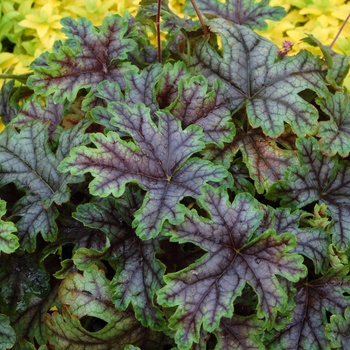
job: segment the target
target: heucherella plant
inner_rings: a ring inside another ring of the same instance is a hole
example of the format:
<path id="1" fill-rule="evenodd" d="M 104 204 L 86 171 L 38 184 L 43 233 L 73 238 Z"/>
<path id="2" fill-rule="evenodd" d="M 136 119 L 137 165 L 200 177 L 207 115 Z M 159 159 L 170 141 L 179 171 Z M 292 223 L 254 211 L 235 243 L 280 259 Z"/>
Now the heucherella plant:
<path id="1" fill-rule="evenodd" d="M 277 349 L 347 349 L 350 345 L 350 167 L 349 94 L 343 83 L 349 69 L 347 56 L 338 54 L 309 34 L 304 43 L 318 47 L 322 56 L 304 50 L 294 56 L 255 32 L 265 28 L 267 19 L 278 21 L 285 13 L 281 7 L 269 6 L 269 2 L 202 0 L 199 7 L 205 22 L 176 16 L 165 1 L 141 1 L 138 14 L 110 15 L 98 27 L 84 17 L 77 19 L 66 17 L 61 22 L 66 39 L 59 41 L 32 63 L 30 77 L 16 77 L 22 84 L 6 81 L 0 93 L 0 113 L 7 126 L 0 137 L 0 342 L 2 349 L 113 349 L 172 350 Z M 154 45 L 158 20 L 163 34 L 161 46 Z"/>

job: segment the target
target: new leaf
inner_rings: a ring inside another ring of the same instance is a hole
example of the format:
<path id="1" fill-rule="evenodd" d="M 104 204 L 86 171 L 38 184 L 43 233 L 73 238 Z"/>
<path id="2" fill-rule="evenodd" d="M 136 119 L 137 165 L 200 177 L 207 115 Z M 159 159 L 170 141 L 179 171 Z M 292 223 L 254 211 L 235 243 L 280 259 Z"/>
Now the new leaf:
<path id="1" fill-rule="evenodd" d="M 169 327 L 176 329 L 175 339 L 181 349 L 188 349 L 192 342 L 198 342 L 200 326 L 210 333 L 219 326 L 222 317 L 233 317 L 233 302 L 241 293 L 246 283 L 252 286 L 258 296 L 257 314 L 259 318 L 265 318 L 268 328 L 272 327 L 278 311 L 287 309 L 287 297 L 277 278 L 278 275 L 295 282 L 305 274 L 306 270 L 302 263 L 302 256 L 287 253 L 295 247 L 295 237 L 289 234 L 276 235 L 275 231 L 269 230 L 260 236 L 253 237 L 262 220 L 263 212 L 259 210 L 257 202 L 248 194 L 238 194 L 231 204 L 228 197 L 224 192 L 207 187 L 199 201 L 201 205 L 210 215 L 210 219 L 201 218 L 195 211 L 186 211 L 185 221 L 179 225 L 166 227 L 173 240 L 181 243 L 192 242 L 208 252 L 195 263 L 181 271 L 165 275 L 166 286 L 158 293 L 158 303 L 168 307 L 177 306 L 176 312 L 170 318 Z"/>
<path id="2" fill-rule="evenodd" d="M 175 225 L 183 219 L 183 210 L 180 202 L 185 196 L 198 197 L 202 186 L 209 181 L 221 181 L 227 174 L 225 169 L 220 166 L 215 166 L 209 161 L 189 157 L 206 146 L 201 140 L 203 133 L 199 126 L 191 125 L 183 131 L 179 120 L 167 113 L 158 113 L 158 126 L 153 122 L 148 108 L 142 104 L 138 104 L 132 109 L 125 104 L 117 103 L 109 105 L 116 116 L 110 122 L 132 137 L 131 141 L 123 139 L 115 132 L 111 131 L 106 135 L 100 134 L 92 134 L 91 140 L 97 148 L 80 147 L 71 152 L 71 156 L 62 162 L 59 169 L 66 171 L 70 170 L 74 174 L 82 174 L 90 171 L 94 178 L 90 185 L 90 192 L 94 195 L 105 197 L 111 194 L 117 197 L 123 195 L 127 182 L 136 182 L 147 191 L 142 207 L 135 214 L 133 225 L 136 229 L 136 233 L 143 239 L 154 237 L 159 233 L 164 222 L 168 220 Z"/>

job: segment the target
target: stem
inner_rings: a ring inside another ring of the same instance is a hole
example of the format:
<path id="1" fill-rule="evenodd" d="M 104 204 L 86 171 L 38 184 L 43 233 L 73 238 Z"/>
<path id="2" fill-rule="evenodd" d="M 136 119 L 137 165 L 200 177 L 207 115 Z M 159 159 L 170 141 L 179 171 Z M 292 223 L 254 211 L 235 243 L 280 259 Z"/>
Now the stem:
<path id="1" fill-rule="evenodd" d="M 202 27 L 203 32 L 207 38 L 210 38 L 210 34 L 206 25 L 201 14 L 197 5 L 195 1 L 196 0 L 190 0 L 193 7 L 197 15 Z"/>
<path id="2" fill-rule="evenodd" d="M 331 44 L 330 45 L 331 49 L 332 48 L 338 38 L 342 31 L 348 21 L 350 17 L 350 14 L 348 14 L 348 15 L 344 22 L 340 28 L 336 36 L 333 40 Z"/>
<path id="3" fill-rule="evenodd" d="M 162 0 L 158 0 L 158 4 L 156 18 L 156 28 L 157 38 L 158 56 L 158 60 L 160 64 L 162 61 L 162 51 L 161 42 L 160 23 L 160 17 Z"/>

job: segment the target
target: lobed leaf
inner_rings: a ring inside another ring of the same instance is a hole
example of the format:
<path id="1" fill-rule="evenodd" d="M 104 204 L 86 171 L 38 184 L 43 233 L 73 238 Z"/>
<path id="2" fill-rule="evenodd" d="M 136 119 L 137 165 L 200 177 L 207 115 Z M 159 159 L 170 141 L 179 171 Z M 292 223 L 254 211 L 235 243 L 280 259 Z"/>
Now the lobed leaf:
<path id="1" fill-rule="evenodd" d="M 185 221 L 175 226 L 167 226 L 165 229 L 174 241 L 181 243 L 190 242 L 204 249 L 207 253 L 193 264 L 178 272 L 165 275 L 166 286 L 158 292 L 158 303 L 168 307 L 176 307 L 176 312 L 169 318 L 169 327 L 176 330 L 175 340 L 182 350 L 190 348 L 192 342 L 197 342 L 199 337 L 199 330 L 201 326 L 208 332 L 214 331 L 218 327 L 222 317 L 233 317 L 233 302 L 240 294 L 247 283 L 252 286 L 258 296 L 257 316 L 265 319 L 268 328 L 272 327 L 278 311 L 287 309 L 287 298 L 276 276 L 278 275 L 295 282 L 301 277 L 305 275 L 306 270 L 302 263 L 302 258 L 296 254 L 286 253 L 295 246 L 295 238 L 289 234 L 285 234 L 277 236 L 274 231 L 270 230 L 255 238 L 254 233 L 258 228 L 262 220 L 263 213 L 258 208 L 257 202 L 247 193 L 237 194 L 232 204 L 228 200 L 228 196 L 221 190 L 215 190 L 208 187 L 198 201 L 210 216 L 210 220 L 202 218 L 194 211 L 186 211 Z"/>
<path id="2" fill-rule="evenodd" d="M 142 346 L 146 349 L 151 349 L 151 345 L 162 344 L 164 338 L 161 334 L 153 332 L 141 326 L 130 311 L 121 312 L 116 310 L 112 302 L 112 291 L 109 286 L 109 282 L 102 271 L 93 266 L 84 272 L 84 276 L 78 273 L 72 273 L 68 275 L 62 283 L 59 290 L 59 296 L 63 305 L 62 310 L 62 314 L 55 312 L 46 315 L 46 324 L 51 345 L 63 350 L 66 349 L 107 349 L 112 348 L 118 350 L 122 350 L 126 344 L 133 344 Z M 87 315 L 101 324 L 101 320 L 105 322 L 104 328 L 88 330 L 82 326 L 82 318 Z"/>
<path id="3" fill-rule="evenodd" d="M 338 154 L 342 157 L 347 157 L 350 152 L 350 108 L 349 95 L 340 92 L 336 92 L 335 95 L 329 94 L 323 99 L 318 99 L 317 101 L 324 113 L 325 113 L 331 118 L 327 121 L 322 121 L 319 123 L 320 127 L 317 136 L 320 137 L 319 143 L 322 153 L 330 157 Z"/>
<path id="4" fill-rule="evenodd" d="M 78 207 L 74 217 L 82 222 L 89 227 L 101 230 L 105 233 L 110 242 L 107 250 L 102 252 L 89 250 L 85 248 L 80 249 L 74 254 L 73 259 L 78 267 L 87 260 L 94 258 L 106 259 L 112 266 L 116 266 L 116 272 L 111 283 L 111 287 L 113 292 L 113 301 L 118 310 L 125 310 L 132 303 L 136 317 L 144 326 L 159 330 L 164 327 L 164 321 L 162 312 L 158 309 L 154 303 L 154 293 L 164 285 L 162 278 L 164 271 L 164 267 L 154 256 L 159 249 L 157 240 L 153 239 L 143 241 L 137 237 L 132 229 L 122 221 L 118 208 L 116 200 L 112 198 L 106 198 L 100 203 L 89 203 Z"/>
<path id="5" fill-rule="evenodd" d="M 270 0 L 262 0 L 257 2 L 256 0 L 226 0 L 221 2 L 214 0 L 201 0 L 198 4 L 199 11 L 209 17 L 213 16 L 225 19 L 236 24 L 243 25 L 252 29 L 257 29 L 262 30 L 267 28 L 267 24 L 264 20 L 273 20 L 277 21 L 284 17 L 286 13 L 283 7 L 275 6 L 269 6 Z M 192 11 L 188 10 L 189 14 L 193 14 L 193 8 Z"/>
<path id="6" fill-rule="evenodd" d="M 105 18 L 101 27 L 97 28 L 85 18 L 80 18 L 76 20 L 67 17 L 62 20 L 63 27 L 62 32 L 66 34 L 68 39 L 64 44 L 56 45 L 54 52 L 44 56 L 47 64 L 42 64 L 41 59 L 34 67 L 34 75 L 28 78 L 28 86 L 34 89 L 35 93 L 44 96 L 52 95 L 53 101 L 58 102 L 66 100 L 73 101 L 76 97 L 79 90 L 86 88 L 94 90 L 99 83 L 104 80 L 116 81 L 123 84 L 123 75 L 133 69 L 130 63 L 126 62 L 128 55 L 136 46 L 136 42 L 129 38 L 129 19 L 127 15 L 123 18 L 118 15 L 112 15 Z"/>
<path id="7" fill-rule="evenodd" d="M 292 318 L 289 324 L 285 328 L 278 332 L 272 341 L 268 344 L 268 348 L 272 350 L 283 349 L 295 350 L 300 349 L 330 349 L 330 342 L 327 338 L 325 332 L 325 328 L 328 322 L 326 316 L 326 311 L 335 314 L 342 314 L 350 304 L 350 299 L 349 295 L 350 287 L 350 277 L 343 274 L 348 271 L 346 267 L 344 271 L 329 270 L 327 274 L 315 280 L 303 283 L 295 297 L 296 306 L 292 312 Z"/>
<path id="8" fill-rule="evenodd" d="M 195 72 L 199 72 L 205 76 L 211 81 L 218 79 L 224 81 L 227 89 L 227 98 L 232 111 L 237 111 L 245 105 L 249 121 L 252 127 L 261 127 L 266 135 L 276 137 L 282 134 L 284 130 L 284 123 L 290 124 L 295 133 L 300 137 L 309 134 L 313 134 L 317 131 L 318 125 L 317 121 L 318 115 L 316 108 L 301 98 L 298 93 L 306 89 L 315 91 L 322 96 L 326 94 L 327 90 L 321 72 L 322 64 L 306 51 L 301 51 L 299 54 L 276 62 L 277 48 L 274 44 L 256 34 L 249 29 L 221 19 L 216 19 L 209 22 L 211 30 L 221 36 L 222 44 L 222 54 L 217 51 L 205 41 L 199 42 L 196 48 L 195 56 L 192 62 L 192 68 Z"/>
<path id="9" fill-rule="evenodd" d="M 331 341 L 331 347 L 334 348 L 347 349 L 350 345 L 349 333 L 350 325 L 350 306 L 345 311 L 344 318 L 340 315 L 332 315 L 330 318 L 330 323 L 326 327 L 326 334 L 327 338 Z"/>
<path id="10" fill-rule="evenodd" d="M 0 136 L 0 187 L 12 182 L 20 189 L 25 191 L 26 195 L 17 201 L 13 209 L 13 214 L 21 218 L 16 225 L 19 238 L 22 248 L 32 252 L 35 248 L 36 242 L 36 235 L 40 232 L 45 240 L 49 241 L 55 239 L 57 232 L 57 226 L 55 222 L 57 212 L 53 203 L 61 204 L 69 200 L 68 183 L 74 183 L 82 179 L 65 174 L 61 174 L 56 168 L 66 151 L 62 154 L 62 147 L 68 147 L 64 140 L 69 139 L 69 135 L 74 135 L 76 145 L 84 142 L 83 132 L 88 125 L 87 121 L 61 135 L 61 146 L 58 145 L 57 158 L 53 153 L 48 142 L 48 125 L 36 120 L 26 124 L 19 133 L 10 125 Z"/>
<path id="11" fill-rule="evenodd" d="M 4 349 L 11 348 L 12 348 L 15 343 L 16 339 L 16 334 L 10 324 L 10 319 L 6 316 L 4 314 L 0 314 L 0 343 L 3 347 Z"/>
<path id="12" fill-rule="evenodd" d="M 306 139 L 298 139 L 296 143 L 298 150 L 298 154 L 300 165 L 296 166 L 291 166 L 286 173 L 285 178 L 272 186 L 268 196 L 270 198 L 283 198 L 280 203 L 284 206 L 288 206 L 301 208 L 308 204 L 315 202 L 325 203 L 333 219 L 329 229 L 332 234 L 332 241 L 337 248 L 341 251 L 346 250 L 350 243 L 350 227 L 349 223 L 350 207 L 349 195 L 350 187 L 350 170 L 348 162 L 339 162 L 337 157 L 329 158 L 321 154 L 319 146 L 317 142 L 313 137 Z"/>
<path id="13" fill-rule="evenodd" d="M 96 148 L 81 147 L 71 151 L 71 156 L 62 162 L 59 169 L 63 171 L 70 171 L 76 175 L 91 172 L 95 179 L 90 183 L 90 192 L 94 195 L 105 197 L 111 194 L 117 198 L 124 193 L 126 183 L 136 182 L 147 191 L 142 207 L 136 212 L 133 224 L 139 237 L 143 239 L 155 237 L 159 232 L 163 224 L 167 220 L 173 223 L 177 223 L 183 219 L 182 205 L 178 202 L 186 196 L 198 197 L 202 186 L 209 181 L 220 182 L 228 173 L 220 166 L 215 166 L 208 161 L 190 157 L 203 148 L 204 144 L 201 140 L 203 134 L 198 126 L 192 125 L 182 130 L 179 120 L 167 113 L 158 113 L 158 126 L 152 121 L 149 110 L 142 104 L 137 104 L 133 109 L 122 103 L 112 103 L 109 108 L 114 115 L 113 124 L 132 137 L 130 141 L 124 140 L 116 133 L 111 131 L 106 136 L 101 134 L 94 134 L 90 137 Z"/>

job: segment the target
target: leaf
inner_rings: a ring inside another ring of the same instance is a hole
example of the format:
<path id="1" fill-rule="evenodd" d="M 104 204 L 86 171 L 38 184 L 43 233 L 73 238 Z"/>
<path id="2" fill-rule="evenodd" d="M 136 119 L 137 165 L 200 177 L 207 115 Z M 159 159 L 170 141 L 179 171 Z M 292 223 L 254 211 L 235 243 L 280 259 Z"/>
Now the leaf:
<path id="1" fill-rule="evenodd" d="M 344 158 L 348 156 L 350 152 L 350 105 L 348 93 L 335 92 L 335 95 L 329 94 L 323 99 L 316 99 L 323 112 L 329 116 L 330 120 L 319 122 L 320 128 L 317 135 L 320 139 L 319 142 L 322 153 L 330 157 L 337 154 Z"/>
<path id="2" fill-rule="evenodd" d="M 69 17 L 62 19 L 63 30 L 68 39 L 63 45 L 56 45 L 54 52 L 47 54 L 45 66 L 40 62 L 33 66 L 35 74 L 28 78 L 28 86 L 34 89 L 35 93 L 44 96 L 52 95 L 53 101 L 57 103 L 66 99 L 71 101 L 75 99 L 79 90 L 86 88 L 94 90 L 99 82 L 105 80 L 116 81 L 123 84 L 123 74 L 133 69 L 131 64 L 126 62 L 128 55 L 136 46 L 136 42 L 127 37 L 132 34 L 132 29 L 128 34 L 129 26 L 129 18 L 127 14 L 123 19 L 119 14 L 105 17 L 101 27 L 95 28 L 91 22 L 84 18 L 80 18 L 76 21 Z"/>
<path id="3" fill-rule="evenodd" d="M 0 343 L 3 348 L 3 349 L 12 348 L 15 343 L 16 339 L 16 334 L 10 324 L 10 321 L 8 317 L 3 314 L 0 314 Z"/>
<path id="4" fill-rule="evenodd" d="M 258 204 L 250 195 L 243 193 L 237 195 L 232 204 L 228 200 L 228 196 L 221 190 L 215 190 L 206 186 L 206 190 L 200 198 L 199 202 L 209 215 L 210 219 L 201 218 L 195 211 L 186 211 L 185 221 L 179 225 L 165 228 L 173 241 L 181 243 L 190 242 L 204 249 L 207 253 L 193 264 L 179 272 L 171 273 L 165 276 L 166 286 L 158 292 L 158 302 L 162 305 L 168 307 L 176 307 L 176 312 L 169 318 L 169 327 L 176 330 L 175 340 L 181 349 L 189 349 L 192 342 L 198 342 L 200 325 L 208 332 L 214 331 L 218 326 L 222 317 L 233 317 L 233 302 L 241 293 L 247 283 L 252 286 L 258 296 L 257 316 L 264 319 L 268 328 L 272 327 L 278 311 L 283 311 L 288 307 L 287 297 L 277 279 L 278 275 L 295 282 L 305 274 L 306 270 L 302 263 L 302 258 L 296 254 L 288 254 L 288 251 L 295 247 L 295 237 L 289 234 L 277 235 L 272 229 L 257 237 L 253 234 L 258 228 L 262 220 L 263 212 L 258 209 Z"/>
<path id="5" fill-rule="evenodd" d="M 11 253 L 13 254 L 1 256 L 0 261 L 0 309 L 10 315 L 16 312 L 22 312 L 28 308 L 35 297 L 41 297 L 46 296 L 49 290 L 49 275 L 40 261 L 38 255 L 28 254 L 17 255 L 16 253 Z"/>
<path id="6" fill-rule="evenodd" d="M 315 350 L 322 349 L 330 349 L 330 342 L 327 338 L 325 332 L 325 328 L 327 324 L 326 312 L 334 314 L 342 314 L 350 304 L 350 299 L 349 295 L 350 289 L 350 277 L 345 275 L 348 270 L 347 268 L 342 271 L 329 270 L 327 274 L 315 280 L 309 282 L 305 282 L 298 291 L 295 297 L 296 306 L 292 312 L 292 320 L 287 326 L 275 335 L 274 339 L 267 345 L 268 349 L 275 350 L 286 349 L 290 350 L 305 349 Z"/>
<path id="7" fill-rule="evenodd" d="M 57 166 L 61 160 L 60 154 L 66 152 L 61 149 L 66 146 L 65 141 L 72 134 L 76 137 L 73 146 L 84 142 L 83 133 L 89 123 L 85 122 L 61 135 L 61 146 L 58 146 L 57 157 L 52 153 L 48 140 L 48 125 L 35 120 L 26 124 L 19 133 L 9 125 L 0 136 L 0 187 L 13 182 L 20 189 L 25 191 L 26 195 L 15 204 L 12 214 L 21 218 L 16 225 L 21 246 L 28 251 L 34 251 L 36 244 L 36 235 L 40 232 L 45 240 L 51 241 L 55 239 L 57 232 L 57 227 L 55 220 L 57 213 L 54 203 L 61 204 L 69 200 L 68 183 L 80 182 L 81 178 L 59 173 Z"/>
<path id="8" fill-rule="evenodd" d="M 337 157 L 329 158 L 321 154 L 317 141 L 313 138 L 306 139 L 298 139 L 296 143 L 300 165 L 291 166 L 287 171 L 284 179 L 279 181 L 272 186 L 268 194 L 268 198 L 273 199 L 282 198 L 281 203 L 284 206 L 301 208 L 313 202 L 325 203 L 333 220 L 329 228 L 332 233 L 332 241 L 337 248 L 341 251 L 346 250 L 350 243 L 350 225 L 349 223 L 350 209 L 349 193 L 350 189 L 350 170 L 348 162 L 339 162 Z"/>
<path id="9" fill-rule="evenodd" d="M 61 121 L 63 117 L 64 113 L 64 103 L 54 103 L 51 97 L 45 98 L 45 105 L 43 105 L 42 98 L 34 97 L 25 102 L 23 107 L 13 120 L 12 124 L 19 127 L 23 126 L 30 121 L 40 119 L 43 123 L 48 122 L 50 123 L 49 128 L 49 136 L 52 140 L 57 127 Z"/>
<path id="10" fill-rule="evenodd" d="M 131 344 L 138 345 L 145 349 L 152 349 L 151 344 L 162 344 L 164 338 L 160 333 L 156 333 L 142 327 L 134 317 L 133 312 L 128 311 L 122 312 L 115 309 L 112 300 L 112 291 L 109 286 L 109 282 L 102 271 L 93 266 L 82 275 L 76 272 L 69 274 L 60 286 L 59 293 L 60 299 L 64 306 L 62 308 L 62 314 L 55 312 L 46 315 L 46 324 L 51 345 L 61 349 L 70 349 L 74 350 L 81 349 L 123 349 L 124 345 Z M 99 330 L 89 330 L 84 328 L 82 324 L 82 319 L 87 316 L 100 322 L 104 327 Z"/>
<path id="11" fill-rule="evenodd" d="M 294 251 L 307 257 L 313 261 L 316 273 L 325 273 L 329 266 L 329 253 L 328 249 L 330 242 L 329 234 L 321 228 L 302 227 L 304 226 L 303 222 L 309 215 L 308 213 L 301 210 L 297 210 L 293 211 L 289 208 L 277 208 L 275 209 L 269 206 L 264 206 L 263 209 L 265 212 L 263 223 L 264 225 L 258 230 L 262 233 L 268 229 L 274 229 L 278 235 L 287 232 L 293 234 L 297 239 L 297 244 Z"/>
<path id="12" fill-rule="evenodd" d="M 6 202 L 2 200 L 0 200 L 0 251 L 6 254 L 10 254 L 14 252 L 19 246 L 18 238 L 16 235 L 12 234 L 17 231 L 17 230 L 14 223 L 9 221 L 5 221 L 1 219 L 1 217 L 5 215 L 6 213 Z"/>
<path id="13" fill-rule="evenodd" d="M 232 111 L 236 111 L 245 106 L 250 124 L 253 128 L 261 127 L 266 135 L 276 137 L 282 134 L 284 130 L 284 123 L 290 124 L 297 135 L 302 136 L 316 133 L 318 126 L 317 120 L 318 116 L 316 108 L 301 98 L 298 93 L 306 89 L 315 91 L 322 96 L 328 93 L 321 74 L 322 63 L 315 60 L 312 55 L 303 50 L 299 54 L 276 62 L 278 48 L 272 43 L 245 27 L 236 25 L 221 19 L 209 21 L 211 30 L 221 36 L 223 53 L 218 52 L 205 41 L 201 41 L 197 46 L 192 64 L 192 68 L 195 72 L 199 72 L 212 81 L 218 78 L 225 82 L 228 102 Z"/>
<path id="14" fill-rule="evenodd" d="M 181 120 L 184 127 L 193 124 L 201 126 L 204 132 L 203 142 L 208 143 L 214 143 L 223 149 L 224 142 L 231 142 L 234 136 L 234 126 L 231 120 L 231 113 L 227 106 L 224 94 L 224 86 L 218 79 L 214 83 L 212 89 L 209 89 L 207 80 L 202 76 L 196 76 L 189 79 L 182 78 L 179 83 L 178 88 L 178 96 L 166 109 L 179 119 Z"/>
<path id="15" fill-rule="evenodd" d="M 116 272 L 111 283 L 113 294 L 113 301 L 118 310 L 126 310 L 131 303 L 135 311 L 136 318 L 141 322 L 143 326 L 158 330 L 164 328 L 164 323 L 163 314 L 155 304 L 154 301 L 155 292 L 161 288 L 164 284 L 162 279 L 165 268 L 154 256 L 159 249 L 158 241 L 154 239 L 143 241 L 137 237 L 131 227 L 125 224 L 121 218 L 118 202 L 113 198 L 106 198 L 100 203 L 90 203 L 79 206 L 73 216 L 89 227 L 102 230 L 110 240 L 110 246 L 106 252 L 95 252 L 95 256 L 102 255 L 101 259 L 107 260 L 112 266 L 116 266 Z M 77 266 L 81 268 L 79 263 L 93 256 L 94 252 L 83 248 L 78 250 L 73 257 Z"/>
<path id="16" fill-rule="evenodd" d="M 243 25 L 252 29 L 257 29 L 262 30 L 267 28 L 267 24 L 264 20 L 273 20 L 277 21 L 284 17 L 286 13 L 283 7 L 275 6 L 269 6 L 270 0 L 262 0 L 257 2 L 256 0 L 226 0 L 222 2 L 214 0 L 202 0 L 198 2 L 198 7 L 201 13 L 207 16 L 213 16 L 225 19 L 236 24 Z M 191 12 L 188 7 L 186 12 L 193 15 L 193 8 Z"/>
<path id="17" fill-rule="evenodd" d="M 327 338 L 331 341 L 331 347 L 334 348 L 346 349 L 350 347 L 349 330 L 350 332 L 350 306 L 345 311 L 344 318 L 340 315 L 332 315 L 330 318 L 330 323 L 326 327 L 326 334 Z"/>
<path id="18" fill-rule="evenodd" d="M 17 114 L 20 108 L 17 100 L 19 92 L 20 92 L 20 88 L 14 88 L 15 82 L 13 79 L 9 81 L 4 83 L 0 91 L 0 114 L 2 122 L 6 124 L 10 122 L 13 117 Z"/>
<path id="19" fill-rule="evenodd" d="M 215 349 L 218 350 L 224 349 L 247 350 L 260 350 L 265 349 L 259 338 L 261 338 L 261 331 L 264 327 L 262 322 L 256 318 L 256 316 L 245 317 L 234 315 L 231 319 L 223 318 L 221 321 L 219 330 L 215 331 L 218 341 L 217 345 Z"/>
<path id="20" fill-rule="evenodd" d="M 253 129 L 242 138 L 239 143 L 241 152 L 242 152 L 244 162 L 248 168 L 250 176 L 254 181 L 256 190 L 260 194 L 268 190 L 271 185 L 282 178 L 283 174 L 287 167 L 297 163 L 297 158 L 294 151 L 281 149 L 277 144 L 275 139 L 273 139 L 266 137 L 260 132 Z"/>
<path id="21" fill-rule="evenodd" d="M 228 173 L 220 166 L 215 166 L 209 161 L 189 157 L 204 148 L 204 143 L 200 140 L 203 134 L 198 126 L 191 125 L 183 131 L 178 120 L 168 113 L 158 113 L 158 126 L 152 121 L 149 110 L 143 104 L 138 104 L 132 109 L 121 103 L 110 104 L 110 110 L 114 114 L 113 123 L 133 138 L 129 141 L 122 140 L 118 134 L 111 131 L 106 135 L 94 134 L 90 137 L 96 148 L 81 147 L 72 151 L 70 157 L 64 160 L 58 168 L 62 171 L 71 171 L 73 175 L 83 174 L 89 171 L 95 179 L 90 183 L 90 193 L 104 198 L 110 194 L 118 198 L 124 193 L 126 183 L 136 182 L 147 191 L 142 207 L 135 214 L 133 225 L 136 229 L 137 235 L 142 239 L 148 239 L 156 236 L 166 220 L 174 224 L 180 222 L 183 217 L 182 205 L 178 203 L 186 196 L 198 197 L 202 186 L 209 181 L 220 182 Z"/>

